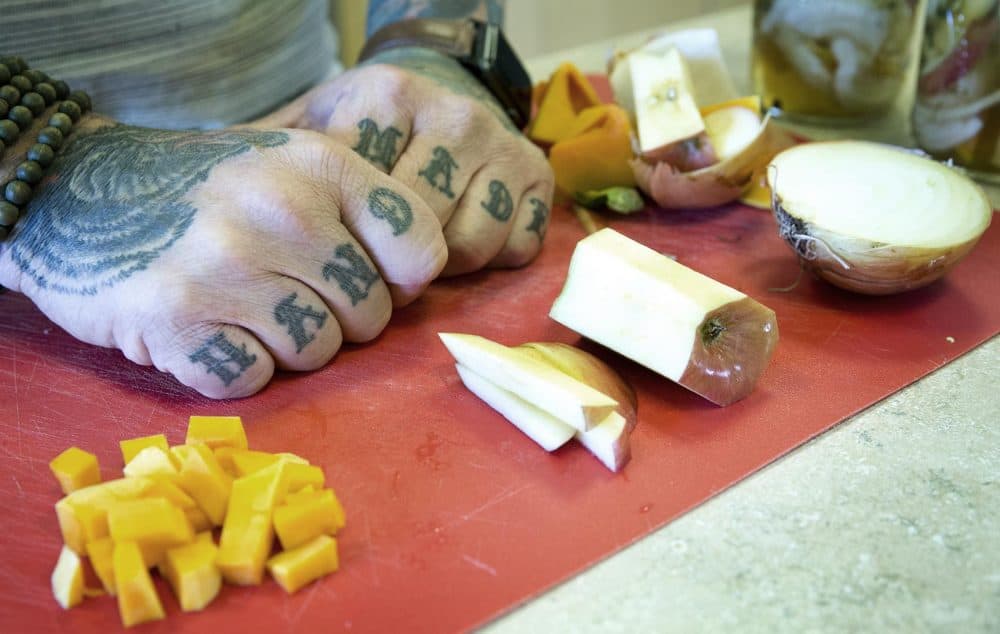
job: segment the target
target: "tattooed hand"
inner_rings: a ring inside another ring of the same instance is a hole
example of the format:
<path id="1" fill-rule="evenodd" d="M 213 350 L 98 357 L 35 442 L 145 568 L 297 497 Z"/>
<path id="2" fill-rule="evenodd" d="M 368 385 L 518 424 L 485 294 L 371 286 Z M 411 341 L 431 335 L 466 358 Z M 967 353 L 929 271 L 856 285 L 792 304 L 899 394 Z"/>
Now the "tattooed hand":
<path id="1" fill-rule="evenodd" d="M 183 383 L 210 397 L 242 397 L 266 385 L 276 367 L 304 371 L 324 365 L 346 341 L 366 341 L 380 334 L 394 307 L 415 298 L 446 264 L 446 248 L 438 220 L 414 192 L 369 165 L 350 149 L 314 132 L 236 129 L 219 132 L 171 132 L 125 126 L 92 116 L 85 119 L 54 161 L 10 239 L 0 245 L 0 284 L 28 295 L 52 320 L 83 341 L 121 349 L 129 359 L 173 374 Z"/>
<path id="2" fill-rule="evenodd" d="M 417 193 L 434 211 L 443 227 L 448 249 L 447 275 L 469 272 L 488 266 L 522 266 L 538 254 L 547 225 L 554 178 L 542 152 L 515 130 L 492 96 L 457 62 L 434 51 L 412 48 L 394 49 L 312 91 L 262 122 L 265 126 L 302 127 L 326 133 Z"/>

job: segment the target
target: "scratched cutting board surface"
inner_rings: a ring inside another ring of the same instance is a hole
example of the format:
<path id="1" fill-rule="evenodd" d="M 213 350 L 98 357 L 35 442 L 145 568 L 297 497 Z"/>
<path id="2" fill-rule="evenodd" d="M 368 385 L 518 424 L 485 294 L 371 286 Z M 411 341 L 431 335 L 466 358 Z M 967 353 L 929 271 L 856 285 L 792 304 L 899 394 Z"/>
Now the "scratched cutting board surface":
<path id="1" fill-rule="evenodd" d="M 857 297 L 807 277 L 790 293 L 768 291 L 794 281 L 798 266 L 767 213 L 735 205 L 709 211 L 673 213 L 650 211 L 612 223 L 617 229 L 769 304 L 779 315 L 780 345 L 758 388 L 747 400 L 721 409 L 619 356 L 584 341 L 546 316 L 560 288 L 572 249 L 583 233 L 568 211 L 557 207 L 542 256 L 529 268 L 513 272 L 488 272 L 435 284 L 421 301 L 396 313 L 384 334 L 372 344 L 345 349 L 325 369 L 306 375 L 281 375 L 262 393 L 246 400 L 218 403 L 197 397 L 157 371 L 132 365 L 117 352 L 78 344 L 17 295 L 0 296 L 0 452 L 0 531 L 4 536 L 4 564 L 0 570 L 0 632 L 102 632 L 119 625 L 115 601 L 103 596 L 64 613 L 51 598 L 48 579 L 61 542 L 52 506 L 60 495 L 46 462 L 72 443 L 98 454 L 106 479 L 121 473 L 118 440 L 162 431 L 180 443 L 190 414 L 237 414 L 243 416 L 253 448 L 297 452 L 323 467 L 348 511 L 348 527 L 340 533 L 341 572 L 288 597 L 273 581 L 256 588 L 226 587 L 207 612 L 183 615 L 164 584 L 158 585 L 169 619 L 143 628 L 161 632 L 277 631 L 455 631 L 482 623 L 631 543 L 841 420 L 951 360 L 1000 330 L 1000 223 L 994 223 L 976 250 L 944 280 L 924 290 L 889 298 Z M 573 443 L 548 455 L 464 389 L 435 333 L 440 331 L 474 332 L 512 345 L 532 339 L 578 343 L 619 368 L 638 390 L 640 423 L 632 437 L 633 459 L 622 474 L 613 474 Z"/>

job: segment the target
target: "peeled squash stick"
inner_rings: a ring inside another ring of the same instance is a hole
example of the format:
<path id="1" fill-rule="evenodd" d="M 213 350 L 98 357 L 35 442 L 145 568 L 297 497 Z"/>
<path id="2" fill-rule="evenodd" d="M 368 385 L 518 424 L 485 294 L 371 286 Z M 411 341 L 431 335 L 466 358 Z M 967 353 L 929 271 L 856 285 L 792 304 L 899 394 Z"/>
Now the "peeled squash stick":
<path id="1" fill-rule="evenodd" d="M 533 342 L 510 348 L 476 335 L 449 333 L 438 334 L 457 361 L 456 369 L 464 385 L 486 403 L 547 451 L 552 451 L 575 438 L 612 471 L 619 471 L 630 459 L 629 435 L 636 424 L 636 401 L 634 391 L 617 372 L 596 357 L 574 347 L 554 342 Z M 598 416 L 596 423 L 585 428 L 576 420 L 581 407 Z M 604 403 L 610 404 L 611 410 L 604 410 Z M 593 395 L 599 395 L 598 401 L 591 401 Z"/>
<path id="2" fill-rule="evenodd" d="M 552 318 L 577 332 L 612 349 L 724 407 L 749 395 L 769 362 L 779 337 L 775 312 L 742 293 L 693 270 L 608 228 L 580 240 L 572 256 L 565 285 L 549 313 Z"/>

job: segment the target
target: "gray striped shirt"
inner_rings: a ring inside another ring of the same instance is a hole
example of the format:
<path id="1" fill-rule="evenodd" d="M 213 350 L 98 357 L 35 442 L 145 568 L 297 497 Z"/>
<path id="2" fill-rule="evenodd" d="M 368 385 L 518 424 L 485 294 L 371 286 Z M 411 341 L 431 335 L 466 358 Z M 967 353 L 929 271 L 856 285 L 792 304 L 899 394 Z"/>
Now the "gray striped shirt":
<path id="1" fill-rule="evenodd" d="M 0 54 L 20 55 L 31 65 L 90 93 L 97 111 L 129 123 L 160 128 L 221 127 L 267 113 L 322 79 L 340 70 L 335 35 L 328 19 L 327 0 L 0 0 Z"/>

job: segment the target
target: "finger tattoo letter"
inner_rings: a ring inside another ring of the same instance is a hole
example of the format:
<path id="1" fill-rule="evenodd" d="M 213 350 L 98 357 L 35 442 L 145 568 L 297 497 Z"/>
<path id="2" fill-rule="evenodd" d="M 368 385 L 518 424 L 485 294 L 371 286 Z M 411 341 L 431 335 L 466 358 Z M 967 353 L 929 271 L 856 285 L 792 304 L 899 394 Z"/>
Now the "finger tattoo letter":
<path id="1" fill-rule="evenodd" d="M 327 311 L 317 311 L 310 305 L 301 306 L 295 303 L 298 294 L 293 292 L 278 303 L 274 310 L 274 318 L 279 325 L 285 325 L 296 346 L 296 352 L 300 354 L 304 347 L 315 339 L 315 332 L 322 328 L 327 317 Z M 306 325 L 306 320 L 311 320 L 315 325 L 314 332 L 307 332 Z"/>
<path id="2" fill-rule="evenodd" d="M 352 149 L 362 157 L 377 165 L 384 167 L 386 171 L 390 170 L 395 160 L 397 141 L 403 136 L 400 130 L 391 125 L 381 132 L 376 122 L 369 118 L 365 118 L 358 124 L 361 134 L 358 144 Z"/>
<path id="3" fill-rule="evenodd" d="M 402 196 L 384 187 L 378 187 L 371 192 L 368 200 L 371 213 L 377 218 L 387 220 L 393 229 L 393 235 L 401 235 L 409 229 L 413 220 L 413 215 L 411 206 Z"/>
<path id="4" fill-rule="evenodd" d="M 256 355 L 247 353 L 245 344 L 236 345 L 225 336 L 224 332 L 220 331 L 201 345 L 188 359 L 193 363 L 205 365 L 207 373 L 217 375 L 227 387 L 236 379 L 240 377 L 246 369 L 253 365 L 257 359 Z"/>
<path id="5" fill-rule="evenodd" d="M 349 296 L 353 307 L 368 296 L 370 288 L 379 278 L 378 273 L 371 268 L 363 257 L 357 252 L 352 244 L 346 243 L 337 247 L 335 251 L 335 259 L 324 264 L 322 275 L 328 282 L 331 278 L 336 279 L 339 287 Z"/>
<path id="6" fill-rule="evenodd" d="M 513 203 L 511 195 L 507 187 L 500 180 L 492 180 L 489 185 L 489 189 L 490 197 L 488 201 L 481 202 L 481 206 L 493 217 L 502 222 L 506 222 L 511 216 L 513 212 Z"/>
<path id="7" fill-rule="evenodd" d="M 455 195 L 451 188 L 452 170 L 460 168 L 448 151 L 443 146 L 436 146 L 433 151 L 433 157 L 429 164 L 417 173 L 426 179 L 428 183 L 435 187 L 439 191 L 450 199 L 453 199 Z M 438 181 L 439 177 L 443 177 L 443 183 L 439 184 Z"/>
<path id="8" fill-rule="evenodd" d="M 532 212 L 533 216 L 532 221 L 527 227 L 527 231 L 536 233 L 540 239 L 544 238 L 546 226 L 546 222 L 549 215 L 549 210 L 543 201 L 537 198 L 531 198 L 529 202 L 532 204 Z"/>

